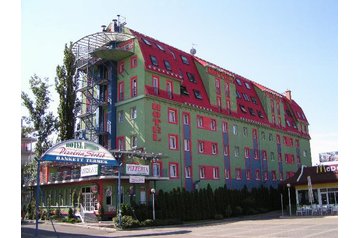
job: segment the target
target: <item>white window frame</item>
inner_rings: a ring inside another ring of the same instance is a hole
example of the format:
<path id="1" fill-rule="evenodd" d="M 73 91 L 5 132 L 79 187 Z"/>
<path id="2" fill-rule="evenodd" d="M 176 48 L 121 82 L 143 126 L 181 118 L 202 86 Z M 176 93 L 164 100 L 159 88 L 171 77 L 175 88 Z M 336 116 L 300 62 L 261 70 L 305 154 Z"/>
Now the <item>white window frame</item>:
<path id="1" fill-rule="evenodd" d="M 204 142 L 200 141 L 198 143 L 198 152 L 200 153 L 204 153 Z"/>
<path id="2" fill-rule="evenodd" d="M 169 109 L 168 112 L 169 116 L 168 114 L 168 119 L 170 123 L 177 123 L 176 118 L 176 111 L 171 109 Z"/>
<path id="3" fill-rule="evenodd" d="M 138 145 L 138 139 L 137 135 L 132 135 L 131 138 L 131 148 L 136 148 Z"/>
<path id="4" fill-rule="evenodd" d="M 236 135 L 238 134 L 238 126 L 237 125 L 233 125 L 232 129 L 233 127 L 233 134 Z"/>
<path id="5" fill-rule="evenodd" d="M 185 167 L 185 178 L 191 178 L 191 167 L 189 166 L 187 167 Z"/>
<path id="6" fill-rule="evenodd" d="M 169 138 L 169 149 L 174 150 L 178 149 L 177 148 L 177 137 L 173 135 L 170 135 Z"/>
<path id="7" fill-rule="evenodd" d="M 213 178 L 215 179 L 219 179 L 219 168 L 217 167 L 213 167 Z"/>
<path id="8" fill-rule="evenodd" d="M 197 124 L 198 128 L 203 128 L 203 117 L 199 116 L 197 118 Z"/>
<path id="9" fill-rule="evenodd" d="M 184 126 L 185 125 L 189 125 L 189 115 L 188 114 L 184 114 L 183 119 Z"/>
<path id="10" fill-rule="evenodd" d="M 199 171 L 199 175 L 200 179 L 205 179 L 205 167 L 200 167 Z"/>
<path id="11" fill-rule="evenodd" d="M 212 153 L 213 155 L 217 154 L 217 148 L 218 150 L 217 145 L 218 144 L 213 143 L 212 144 Z"/>
<path id="12" fill-rule="evenodd" d="M 130 113 L 131 119 L 136 119 L 137 115 L 137 112 L 136 107 L 131 107 L 130 109 Z"/>
<path id="13" fill-rule="evenodd" d="M 184 139 L 184 151 L 190 151 L 190 140 L 186 139 Z"/>
<path id="14" fill-rule="evenodd" d="M 176 164 L 170 164 L 169 167 L 169 177 L 172 178 L 177 178 L 178 176 L 178 165 Z"/>

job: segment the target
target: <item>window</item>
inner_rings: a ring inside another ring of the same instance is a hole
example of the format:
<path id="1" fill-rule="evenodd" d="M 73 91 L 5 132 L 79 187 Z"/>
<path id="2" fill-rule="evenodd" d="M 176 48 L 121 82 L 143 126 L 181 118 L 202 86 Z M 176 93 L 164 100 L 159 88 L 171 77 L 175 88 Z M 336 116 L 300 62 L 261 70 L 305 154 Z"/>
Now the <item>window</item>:
<path id="1" fill-rule="evenodd" d="M 276 171 L 272 170 L 274 171 L 271 171 L 272 180 L 275 181 L 277 180 Z"/>
<path id="2" fill-rule="evenodd" d="M 239 99 L 241 98 L 241 96 L 240 92 L 236 90 L 236 98 Z"/>
<path id="3" fill-rule="evenodd" d="M 282 153 L 278 153 L 278 161 L 281 162 L 282 162 Z"/>
<path id="4" fill-rule="evenodd" d="M 131 109 L 130 107 L 130 117 L 131 119 L 135 119 L 137 116 L 137 112 L 136 107 L 132 107 Z"/>
<path id="5" fill-rule="evenodd" d="M 261 135 L 262 140 L 266 140 L 266 138 L 265 131 L 264 133 L 262 130 Z"/>
<path id="6" fill-rule="evenodd" d="M 118 101 L 120 101 L 124 100 L 124 83 L 122 80 L 120 83 L 119 81 L 118 88 Z"/>
<path id="7" fill-rule="evenodd" d="M 257 113 L 260 118 L 264 118 L 264 117 L 261 111 L 257 110 Z"/>
<path id="8" fill-rule="evenodd" d="M 306 158 L 307 156 L 307 151 L 305 150 L 303 150 L 303 157 Z"/>
<path id="9" fill-rule="evenodd" d="M 215 179 L 219 179 L 219 168 L 218 167 L 214 167 L 213 170 L 213 178 Z"/>
<path id="10" fill-rule="evenodd" d="M 251 171 L 252 170 L 248 169 L 246 171 L 246 180 L 251 180 Z"/>
<path id="11" fill-rule="evenodd" d="M 205 177 L 205 167 L 200 167 L 199 171 L 199 175 L 201 179 L 204 179 Z"/>
<path id="12" fill-rule="evenodd" d="M 272 133 L 269 133 L 269 141 L 272 141 L 273 139 L 273 137 Z"/>
<path id="13" fill-rule="evenodd" d="M 245 147 L 244 151 L 245 155 L 245 158 L 249 158 L 250 156 L 250 148 L 249 147 Z"/>
<path id="14" fill-rule="evenodd" d="M 230 179 L 230 170 L 228 169 L 224 169 L 225 180 L 226 179 Z"/>
<path id="15" fill-rule="evenodd" d="M 143 42 L 149 46 L 151 46 L 151 44 L 147 39 L 143 38 L 142 37 Z"/>
<path id="16" fill-rule="evenodd" d="M 177 147 L 177 142 L 178 136 L 176 135 L 169 135 L 169 149 L 173 150 L 177 150 L 178 146 Z"/>
<path id="17" fill-rule="evenodd" d="M 241 168 L 236 168 L 238 169 L 235 169 L 236 180 L 241 180 L 242 178 L 242 172 Z"/>
<path id="18" fill-rule="evenodd" d="M 239 104 L 240 109 L 243 113 L 247 113 L 247 111 L 245 107 L 243 105 Z"/>
<path id="19" fill-rule="evenodd" d="M 251 89 L 250 85 L 248 84 L 250 83 L 245 82 L 245 85 L 247 89 Z"/>
<path id="20" fill-rule="evenodd" d="M 189 125 L 190 124 L 189 115 L 190 114 L 184 113 L 183 116 L 183 121 L 184 125 Z"/>
<path id="21" fill-rule="evenodd" d="M 137 67 L 138 61 L 137 60 L 137 56 L 133 56 L 132 58 L 131 56 L 130 63 L 131 68 L 133 68 Z"/>
<path id="22" fill-rule="evenodd" d="M 152 55 L 150 55 L 150 58 L 152 65 L 157 66 L 158 66 L 158 62 L 156 57 Z"/>
<path id="23" fill-rule="evenodd" d="M 124 62 L 122 61 L 120 62 L 118 62 L 117 70 L 119 74 L 122 74 L 124 71 Z"/>
<path id="24" fill-rule="evenodd" d="M 164 59 L 164 64 L 166 68 L 168 71 L 172 71 L 171 65 L 170 65 L 169 61 L 165 60 Z"/>
<path id="25" fill-rule="evenodd" d="M 262 152 L 263 158 L 263 160 L 267 160 L 267 153 L 264 149 Z"/>
<path id="26" fill-rule="evenodd" d="M 255 104 L 257 104 L 257 101 L 255 97 L 251 97 L 251 101 Z"/>
<path id="27" fill-rule="evenodd" d="M 152 169 L 153 173 L 152 171 L 154 177 L 158 177 L 160 176 L 161 168 L 161 163 L 153 163 L 152 165 Z"/>
<path id="28" fill-rule="evenodd" d="M 227 109 L 230 114 L 231 112 L 230 100 L 226 100 L 226 109 Z"/>
<path id="29" fill-rule="evenodd" d="M 215 78 L 215 82 L 216 94 L 220 95 L 221 94 L 220 85 L 220 79 L 219 78 Z"/>
<path id="30" fill-rule="evenodd" d="M 252 135 L 253 139 L 257 139 L 257 129 L 252 129 Z"/>
<path id="31" fill-rule="evenodd" d="M 203 117 L 199 116 L 197 118 L 197 127 L 202 128 L 203 126 Z"/>
<path id="32" fill-rule="evenodd" d="M 169 177 L 172 178 L 178 178 L 178 164 L 176 163 L 169 163 Z"/>
<path id="33" fill-rule="evenodd" d="M 121 151 L 125 150 L 125 137 L 123 136 L 119 137 L 117 139 L 117 148 Z"/>
<path id="34" fill-rule="evenodd" d="M 124 111 L 122 110 L 118 112 L 120 113 L 118 115 L 119 123 L 123 123 L 124 121 Z"/>
<path id="35" fill-rule="evenodd" d="M 224 83 L 225 89 L 225 95 L 226 97 L 230 97 L 229 83 L 227 82 Z"/>
<path id="36" fill-rule="evenodd" d="M 181 55 L 182 62 L 185 64 L 189 65 L 189 61 L 188 60 L 185 56 Z"/>
<path id="37" fill-rule="evenodd" d="M 112 186 L 108 186 L 105 190 L 106 201 L 106 205 L 112 205 Z"/>
<path id="38" fill-rule="evenodd" d="M 244 100 L 249 102 L 250 100 L 247 94 L 243 93 Z"/>
<path id="39" fill-rule="evenodd" d="M 185 95 L 188 96 L 189 94 L 189 93 L 186 88 L 185 86 L 181 85 L 180 88 L 181 95 Z"/>
<path id="40" fill-rule="evenodd" d="M 239 157 L 239 148 L 240 147 L 236 146 L 234 148 L 234 155 L 235 157 Z"/>
<path id="41" fill-rule="evenodd" d="M 168 111 L 168 122 L 171 124 L 177 124 L 177 110 L 169 108 Z"/>
<path id="42" fill-rule="evenodd" d="M 138 140 L 136 135 L 132 135 L 134 136 L 131 136 L 131 148 L 136 148 L 138 144 Z"/>
<path id="43" fill-rule="evenodd" d="M 254 149 L 254 159 L 256 160 L 260 159 L 259 158 L 258 150 L 256 149 Z"/>
<path id="44" fill-rule="evenodd" d="M 198 143 L 198 149 L 199 153 L 204 153 L 204 142 L 200 141 Z"/>
<path id="45" fill-rule="evenodd" d="M 243 130 L 243 134 L 244 136 L 248 136 L 248 131 L 247 127 L 244 127 Z"/>
<path id="46" fill-rule="evenodd" d="M 256 180 L 261 180 L 260 170 L 258 168 L 257 170 L 256 168 L 255 175 Z"/>
<path id="47" fill-rule="evenodd" d="M 214 143 L 212 145 L 212 154 L 215 154 L 213 155 L 217 154 L 217 145 L 218 144 Z"/>
<path id="48" fill-rule="evenodd" d="M 196 98 L 202 100 L 203 99 L 200 93 L 200 91 L 193 89 L 193 90 L 195 97 Z"/>
<path id="49" fill-rule="evenodd" d="M 176 55 L 175 57 L 174 51 L 173 53 L 170 49 L 169 52 L 172 56 L 175 61 L 176 59 Z"/>
<path id="50" fill-rule="evenodd" d="M 228 145 L 225 145 L 224 148 L 224 156 L 227 156 L 228 154 L 229 149 Z"/>
<path id="51" fill-rule="evenodd" d="M 266 171 L 264 171 L 264 180 L 267 181 L 268 179 L 268 172 Z"/>
<path id="52" fill-rule="evenodd" d="M 274 159 L 274 152 L 270 152 L 270 160 L 273 161 Z"/>
<path id="53" fill-rule="evenodd" d="M 164 52 L 165 50 L 162 46 L 157 43 L 156 44 L 156 45 L 160 50 Z"/>
<path id="54" fill-rule="evenodd" d="M 191 178 L 191 166 L 187 166 L 189 167 L 185 167 L 185 178 Z"/>
<path id="55" fill-rule="evenodd" d="M 217 96 L 216 98 L 216 102 L 219 109 L 220 111 L 221 109 L 221 97 Z"/>
<path id="56" fill-rule="evenodd" d="M 276 135 L 276 140 L 277 144 L 281 144 L 280 135 Z"/>
<path id="57" fill-rule="evenodd" d="M 184 139 L 184 151 L 190 151 L 190 141 L 188 139 Z"/>
<path id="58" fill-rule="evenodd" d="M 194 75 L 189 72 L 186 73 L 188 78 L 190 82 L 195 83 L 197 82 L 194 76 Z"/>
<path id="59" fill-rule="evenodd" d="M 223 133 L 227 133 L 227 130 L 228 126 L 227 122 L 222 122 L 222 129 Z"/>
<path id="60" fill-rule="evenodd" d="M 210 125 L 210 129 L 214 131 L 216 131 L 216 120 L 212 119 Z"/>
<path id="61" fill-rule="evenodd" d="M 256 115 L 255 111 L 251 108 L 249 107 L 248 109 L 250 113 L 252 116 L 256 116 Z"/>
<path id="62" fill-rule="evenodd" d="M 240 79 L 238 78 L 236 78 L 236 81 L 238 85 L 242 86 L 242 83 Z"/>
<path id="63" fill-rule="evenodd" d="M 233 134 L 236 135 L 238 134 L 238 126 L 237 125 L 233 125 L 232 130 L 233 128 Z"/>
<path id="64" fill-rule="evenodd" d="M 159 83 L 159 77 L 157 76 L 152 76 L 152 83 L 153 89 L 155 94 L 158 95 L 159 93 L 159 86 L 160 88 Z"/>
<path id="65" fill-rule="evenodd" d="M 167 81 L 166 84 L 166 88 L 168 95 L 169 98 L 172 99 L 173 99 L 173 83 L 171 81 Z"/>
<path id="66" fill-rule="evenodd" d="M 131 97 L 133 97 L 137 96 L 137 77 L 133 77 L 132 79 L 131 77 Z"/>

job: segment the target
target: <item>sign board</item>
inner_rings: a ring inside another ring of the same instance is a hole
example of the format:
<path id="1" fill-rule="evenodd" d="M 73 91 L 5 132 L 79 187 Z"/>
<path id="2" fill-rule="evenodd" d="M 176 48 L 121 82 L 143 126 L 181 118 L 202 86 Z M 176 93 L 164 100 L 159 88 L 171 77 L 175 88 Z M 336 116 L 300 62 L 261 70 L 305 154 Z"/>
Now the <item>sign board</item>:
<path id="1" fill-rule="evenodd" d="M 83 166 L 82 165 L 81 170 L 80 176 L 82 177 L 91 176 L 95 176 L 99 174 L 99 168 L 98 164 L 94 164 L 92 165 Z"/>
<path id="2" fill-rule="evenodd" d="M 139 184 L 137 183 L 141 184 L 145 183 L 145 177 L 143 176 L 129 176 L 129 182 L 131 183 L 135 183 Z"/>
<path id="3" fill-rule="evenodd" d="M 149 165 L 144 165 L 130 164 L 126 164 L 126 174 L 133 175 L 149 175 Z"/>
<path id="4" fill-rule="evenodd" d="M 317 174 L 322 173 L 330 173 L 328 172 L 338 173 L 338 164 L 334 164 L 330 165 L 321 165 L 316 167 L 316 172 Z"/>
<path id="5" fill-rule="evenodd" d="M 331 152 L 319 153 L 319 160 L 321 163 L 332 162 L 338 162 L 338 151 L 333 151 L 335 152 Z"/>
<path id="6" fill-rule="evenodd" d="M 118 163 L 112 154 L 106 149 L 102 146 L 93 142 L 84 140 L 69 140 L 57 144 L 44 153 L 44 154 L 41 158 L 42 161 L 63 162 L 68 162 L 88 164 L 98 164 L 112 166 L 118 166 Z"/>

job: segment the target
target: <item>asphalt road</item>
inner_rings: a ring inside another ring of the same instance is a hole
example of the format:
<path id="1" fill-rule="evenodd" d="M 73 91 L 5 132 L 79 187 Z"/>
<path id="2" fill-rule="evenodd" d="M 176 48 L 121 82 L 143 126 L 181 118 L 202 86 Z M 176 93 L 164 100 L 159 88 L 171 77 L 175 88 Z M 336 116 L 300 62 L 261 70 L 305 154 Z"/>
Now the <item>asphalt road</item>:
<path id="1" fill-rule="evenodd" d="M 110 228 L 92 227 L 78 224 L 74 225 L 59 223 L 43 223 L 39 225 L 39 230 L 38 237 L 48 238 L 56 237 L 67 238 L 72 237 L 76 238 L 85 237 L 87 238 L 94 237 L 168 237 L 172 238 L 183 237 L 187 238 L 194 237 L 198 238 L 201 237 L 213 238 L 220 237 L 253 237 L 257 238 L 262 237 L 283 237 L 316 238 L 320 237 L 329 238 L 334 238 L 338 237 L 338 216 L 314 217 L 296 217 L 290 218 L 268 217 L 252 216 L 254 217 L 230 219 L 218 222 L 208 222 L 182 225 L 178 226 L 139 229 L 127 231 L 117 230 Z M 34 237 L 35 228 L 35 224 L 24 224 L 21 226 L 22 238 Z"/>

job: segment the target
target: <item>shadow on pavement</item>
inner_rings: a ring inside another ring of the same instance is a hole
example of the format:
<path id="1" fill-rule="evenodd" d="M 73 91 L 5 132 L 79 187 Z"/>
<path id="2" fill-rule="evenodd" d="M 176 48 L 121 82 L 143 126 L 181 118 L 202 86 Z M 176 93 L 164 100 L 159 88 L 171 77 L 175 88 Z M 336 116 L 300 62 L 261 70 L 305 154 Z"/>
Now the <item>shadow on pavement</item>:
<path id="1" fill-rule="evenodd" d="M 39 229 L 38 231 L 38 235 L 37 237 L 42 238 L 53 238 L 51 237 L 58 238 L 68 238 L 72 237 L 77 238 L 79 238 L 99 237 L 95 235 L 95 236 L 79 234 L 74 234 L 59 232 L 43 230 Z M 24 238 L 31 238 L 35 237 L 35 229 L 31 228 L 23 227 L 21 229 L 21 237 Z"/>
<path id="2" fill-rule="evenodd" d="M 173 235 L 186 234 L 192 232 L 188 230 L 181 230 L 183 231 L 179 231 L 163 232 L 154 233 L 140 234 L 132 235 L 122 236 L 119 237 L 138 237 L 155 236 L 162 236 Z"/>

